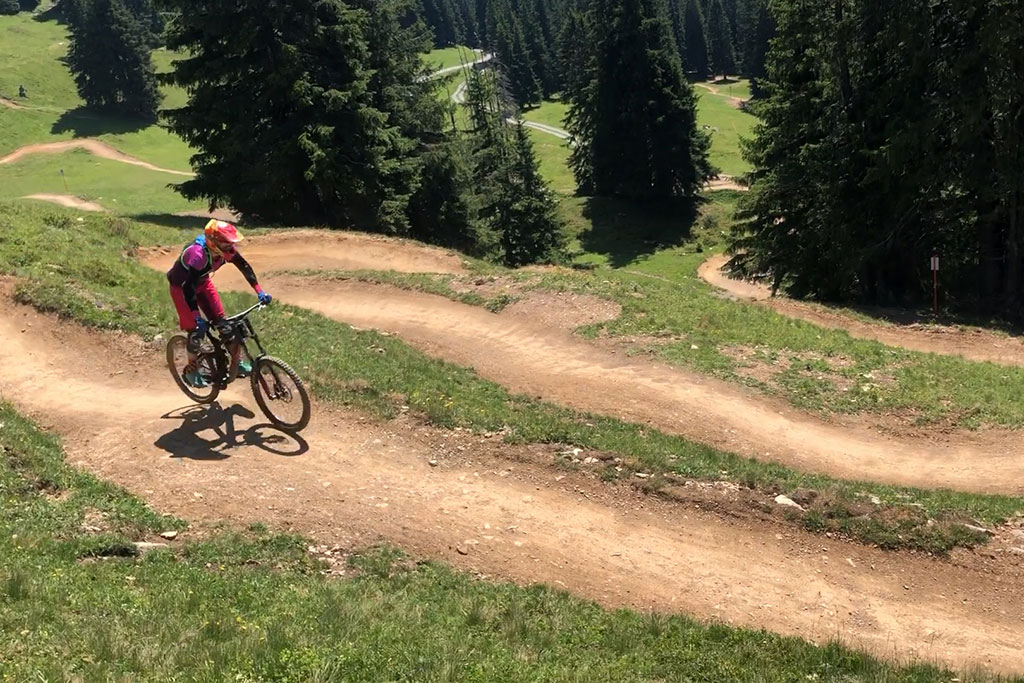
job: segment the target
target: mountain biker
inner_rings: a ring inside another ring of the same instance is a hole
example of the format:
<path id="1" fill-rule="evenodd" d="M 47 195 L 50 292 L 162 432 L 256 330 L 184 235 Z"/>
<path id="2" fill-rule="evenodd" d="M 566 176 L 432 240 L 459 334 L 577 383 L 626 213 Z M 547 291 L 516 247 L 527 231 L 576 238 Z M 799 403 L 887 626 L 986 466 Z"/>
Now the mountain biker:
<path id="1" fill-rule="evenodd" d="M 235 247 L 243 238 L 235 226 L 228 222 L 212 219 L 204 227 L 204 233 L 184 247 L 180 256 L 167 274 L 171 297 L 178 314 L 180 329 L 189 332 L 187 346 L 189 363 L 183 376 L 186 382 L 195 388 L 204 388 L 209 385 L 200 373 L 196 363 L 202 339 L 211 323 L 223 332 L 219 325 L 225 317 L 223 305 L 210 277 L 225 263 L 230 262 L 235 265 L 258 296 L 260 303 L 268 304 L 273 298 L 262 289 L 252 268 Z M 248 361 L 240 361 L 238 367 L 239 373 L 246 374 L 252 371 Z M 207 315 L 205 320 L 199 310 Z"/>

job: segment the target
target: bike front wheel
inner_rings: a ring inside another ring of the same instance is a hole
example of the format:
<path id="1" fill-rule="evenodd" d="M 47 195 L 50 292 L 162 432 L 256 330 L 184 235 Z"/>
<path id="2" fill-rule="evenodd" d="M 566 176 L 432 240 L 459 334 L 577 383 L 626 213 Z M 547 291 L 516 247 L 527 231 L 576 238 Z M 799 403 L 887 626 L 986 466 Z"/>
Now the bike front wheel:
<path id="1" fill-rule="evenodd" d="M 220 391 L 216 359 L 213 352 L 206 349 L 202 350 L 198 356 L 196 362 L 198 377 L 192 376 L 196 380 L 193 384 L 185 380 L 185 374 L 188 367 L 187 337 L 183 334 L 175 334 L 168 341 L 166 352 L 168 367 L 177 385 L 189 398 L 201 404 L 209 404 L 215 401 Z M 206 386 L 194 386 L 201 383 Z"/>
<path id="2" fill-rule="evenodd" d="M 265 356 L 255 361 L 251 376 L 252 390 L 257 403 L 270 422 L 282 430 L 294 432 L 300 431 L 308 425 L 311 415 L 310 399 L 303 383 L 295 371 L 282 361 L 273 357 Z"/>

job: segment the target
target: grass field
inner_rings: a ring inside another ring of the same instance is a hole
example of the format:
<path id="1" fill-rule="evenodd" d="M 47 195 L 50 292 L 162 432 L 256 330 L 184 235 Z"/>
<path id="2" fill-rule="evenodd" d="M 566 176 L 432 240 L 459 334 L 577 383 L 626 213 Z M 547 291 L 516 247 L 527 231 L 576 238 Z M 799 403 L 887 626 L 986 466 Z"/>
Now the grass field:
<path id="1" fill-rule="evenodd" d="M 470 48 L 463 46 L 457 46 L 446 48 L 436 49 L 424 55 L 424 61 L 436 70 L 452 67 L 473 62 L 478 58 L 476 53 Z"/>
<path id="2" fill-rule="evenodd" d="M 726 80 L 720 79 L 719 80 L 706 82 L 706 84 L 717 89 L 720 95 L 728 97 L 734 97 L 746 100 L 751 98 L 750 82 L 746 79 L 730 79 Z"/>
<path id="3" fill-rule="evenodd" d="M 533 129 L 528 129 L 535 153 L 539 162 L 541 175 L 550 183 L 551 189 L 560 194 L 570 194 L 574 192 L 576 187 L 574 178 L 568 167 L 569 147 L 565 141 L 555 136 Z"/>
<path id="4" fill-rule="evenodd" d="M 752 137 L 756 121 L 755 117 L 733 106 L 724 95 L 727 91 L 726 85 L 721 87 L 719 96 L 700 88 L 694 88 L 698 99 L 697 124 L 701 127 L 707 126 L 712 138 L 710 160 L 724 175 L 738 176 L 750 171 L 750 166 L 742 157 L 739 139 Z"/>
<path id="5" fill-rule="evenodd" d="M 377 547 L 349 557 L 345 579 L 326 578 L 301 537 L 271 533 L 261 526 L 191 534 L 180 520 L 161 516 L 127 493 L 68 466 L 58 443 L 0 402 L 0 451 L 17 456 L 0 458 L 0 632 L 13 636 L 0 639 L 0 681 L 275 681 L 301 683 L 321 681 L 656 681 L 675 680 L 790 681 L 820 675 L 822 680 L 950 681 L 953 674 L 924 666 L 899 668 L 834 645 L 822 647 L 765 633 L 704 624 L 685 618 L 606 610 L 554 590 L 473 580 L 437 565 L 407 562 L 398 551 Z M 168 530 L 184 532 L 170 547 L 136 556 L 133 543 Z"/>
<path id="6" fill-rule="evenodd" d="M 67 31 L 54 21 L 36 21 L 27 14 L 0 17 L 0 95 L 19 101 L 26 108 L 20 109 L 0 108 L 0 156 L 28 144 L 66 140 L 78 137 L 96 137 L 126 153 L 162 167 L 185 171 L 189 170 L 188 159 L 193 152 L 183 141 L 158 126 L 141 125 L 136 121 L 98 114 L 84 108 L 84 103 L 78 96 L 71 75 L 60 60 L 67 50 Z M 175 88 L 164 88 L 165 106 L 176 106 L 184 102 L 184 92 Z M 162 50 L 153 53 L 158 71 L 167 70 L 173 55 Z M 28 89 L 28 100 L 19 100 L 16 96 L 19 83 Z M 40 178 L 41 187 L 47 183 L 48 169 L 40 169 L 46 171 Z"/>
<path id="7" fill-rule="evenodd" d="M 548 100 L 533 108 L 522 111 L 522 117 L 529 121 L 533 121 L 557 128 L 565 128 L 564 119 L 570 107 L 566 102 Z"/>
<path id="8" fill-rule="evenodd" d="M 166 185 L 183 181 L 185 177 L 152 171 L 115 161 L 99 158 L 80 149 L 56 155 L 36 155 L 14 164 L 0 165 L 0 199 L 13 199 L 36 193 L 71 194 L 99 204 L 111 212 L 125 214 L 170 213 L 193 210 L 202 210 L 206 207 L 201 203 L 187 201 Z M 60 174 L 61 168 L 64 172 L 63 180 Z"/>

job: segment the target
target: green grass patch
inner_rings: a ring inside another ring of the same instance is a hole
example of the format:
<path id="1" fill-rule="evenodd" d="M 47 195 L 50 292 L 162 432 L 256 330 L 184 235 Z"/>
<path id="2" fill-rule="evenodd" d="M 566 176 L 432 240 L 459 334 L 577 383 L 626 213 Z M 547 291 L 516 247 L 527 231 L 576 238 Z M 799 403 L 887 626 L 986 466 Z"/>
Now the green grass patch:
<path id="1" fill-rule="evenodd" d="M 687 618 L 605 610 L 556 590 L 477 581 L 435 564 L 410 562 L 398 551 L 382 547 L 350 556 L 344 580 L 325 578 L 322 564 L 305 552 L 307 541 L 295 536 L 270 533 L 260 524 L 243 531 L 217 530 L 202 540 L 190 540 L 188 530 L 168 548 L 137 556 L 132 541 L 166 529 L 184 529 L 184 523 L 157 514 L 125 492 L 66 465 L 59 444 L 0 402 L 0 631 L 11 636 L 0 640 L 0 680 L 302 681 L 364 681 L 709 680 L 790 681 L 816 674 L 823 680 L 949 681 L 953 674 L 928 666 L 898 667 L 836 645 L 817 646 L 764 632 L 702 624 Z"/>
<path id="2" fill-rule="evenodd" d="M 872 514 L 850 514 L 849 534 L 863 541 L 942 552 L 953 546 L 974 544 L 982 539 L 964 535 L 958 522 L 968 518 L 995 525 L 1024 509 L 1022 498 L 911 489 L 837 480 L 737 456 L 619 420 L 584 414 L 514 394 L 466 369 L 429 358 L 394 337 L 357 330 L 307 310 L 280 306 L 266 310 L 256 322 L 270 350 L 294 365 L 321 399 L 365 409 L 383 417 L 396 416 L 404 405 L 433 424 L 449 428 L 461 425 L 479 431 L 503 431 L 515 442 L 572 444 L 588 450 L 617 453 L 634 469 L 704 480 L 727 479 L 772 494 L 805 487 L 821 491 L 824 498 L 855 512 L 865 495 L 876 495 L 886 504 Z M 20 300 L 93 326 L 124 329 L 148 337 L 174 328 L 175 318 L 162 275 L 141 265 L 130 256 L 138 243 L 184 244 L 193 233 L 138 224 L 122 219 L 89 215 L 80 223 L 61 210 L 0 203 L 0 271 L 22 277 L 17 293 Z M 890 508 L 902 509 L 911 503 L 924 506 L 920 537 L 889 518 Z M 594 287 L 580 289 L 612 298 L 625 292 L 623 282 L 609 270 L 590 280 Z M 388 276 L 391 284 L 406 282 L 443 296 L 453 291 L 450 279 L 431 283 L 428 276 Z M 251 304 L 252 295 L 228 292 L 224 298 L 229 311 Z M 557 276 L 535 274 L 539 286 L 549 287 L 572 282 Z M 476 304 L 494 299 L 495 310 L 508 301 L 501 297 L 480 297 Z"/>
<path id="3" fill-rule="evenodd" d="M 725 97 L 732 97 L 747 100 L 751 98 L 750 82 L 746 79 L 721 79 L 714 81 L 709 81 L 705 84 L 716 89 L 719 95 Z"/>
<path id="4" fill-rule="evenodd" d="M 67 30 L 54 21 L 37 21 L 26 13 L 14 16 L 0 16 L 0 79 L 0 95 L 19 102 L 24 109 L 0 108 L 0 156 L 27 144 L 52 142 L 83 137 L 97 137 L 124 152 L 159 166 L 188 172 L 192 149 L 179 138 L 157 125 L 143 125 L 136 121 L 87 110 L 77 93 L 73 78 L 62 60 L 68 49 Z M 187 96 L 181 89 L 164 87 L 165 108 L 183 105 Z M 157 49 L 152 56 L 158 72 L 168 70 L 175 54 Z M 18 87 L 25 84 L 29 97 L 24 100 L 17 98 Z M 41 185 L 46 182 L 46 175 L 39 178 Z M 48 192 L 53 190 L 37 189 L 31 192 Z"/>
<path id="5" fill-rule="evenodd" d="M 438 70 L 458 66 L 461 64 L 469 64 L 476 61 L 478 57 L 477 53 L 470 48 L 463 46 L 457 46 L 453 47 L 437 49 L 431 51 L 423 56 L 424 62 L 431 66 L 433 70 Z"/>
<path id="6" fill-rule="evenodd" d="M 564 129 L 565 125 L 564 121 L 569 109 L 569 104 L 558 100 L 548 100 L 533 108 L 527 109 L 522 112 L 522 118 L 539 123 L 558 128 Z"/>
<path id="7" fill-rule="evenodd" d="M 81 104 L 71 74 L 60 60 L 66 55 L 68 47 L 68 35 L 65 28 L 52 21 L 46 22 L 37 21 L 29 14 L 23 13 L 12 16 L 0 16 L 0 63 L 3 67 L 0 71 L 0 96 L 4 97 L 57 114 Z M 28 93 L 28 99 L 22 101 L 17 97 L 19 85 L 24 85 Z"/>
<path id="8" fill-rule="evenodd" d="M 206 206 L 200 202 L 189 202 L 167 186 L 172 183 L 180 183 L 187 177 L 148 170 L 136 166 L 97 157 L 83 150 L 74 150 L 65 153 L 33 155 L 11 164 L 0 165 L 0 200 L 9 200 L 37 193 L 72 194 L 97 203 L 112 212 L 121 214 L 170 213 L 192 210 L 203 210 Z"/>
<path id="9" fill-rule="evenodd" d="M 570 150 L 566 141 L 547 133 L 531 128 L 527 128 L 538 161 L 541 175 L 549 184 L 552 190 L 560 194 L 572 194 L 576 188 L 575 180 L 568 166 L 568 161 Z"/>
<path id="10" fill-rule="evenodd" d="M 757 120 L 754 116 L 734 107 L 726 98 L 711 93 L 699 87 L 694 90 L 698 98 L 697 115 L 697 125 L 711 133 L 710 162 L 724 174 L 738 176 L 749 172 L 751 166 L 742 156 L 739 139 L 752 137 Z"/>

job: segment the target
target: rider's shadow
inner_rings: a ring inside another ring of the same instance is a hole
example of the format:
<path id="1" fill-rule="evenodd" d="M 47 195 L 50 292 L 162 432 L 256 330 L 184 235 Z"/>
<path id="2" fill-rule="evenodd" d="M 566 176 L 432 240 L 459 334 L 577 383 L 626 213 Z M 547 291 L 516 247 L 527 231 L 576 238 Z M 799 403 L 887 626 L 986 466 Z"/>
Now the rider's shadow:
<path id="1" fill-rule="evenodd" d="M 197 405 L 180 408 L 163 415 L 161 419 L 182 420 L 182 424 L 156 440 L 154 445 L 175 457 L 199 460 L 221 460 L 231 456 L 230 451 L 235 448 L 252 446 L 277 455 L 290 456 L 302 455 L 308 451 L 308 443 L 299 435 L 283 431 L 269 424 L 256 424 L 240 432 L 235 425 L 236 417 L 246 419 L 255 417 L 254 413 L 243 405 L 234 404 L 226 408 L 215 402 L 207 406 Z M 207 432 L 212 432 L 214 438 L 209 438 Z"/>

